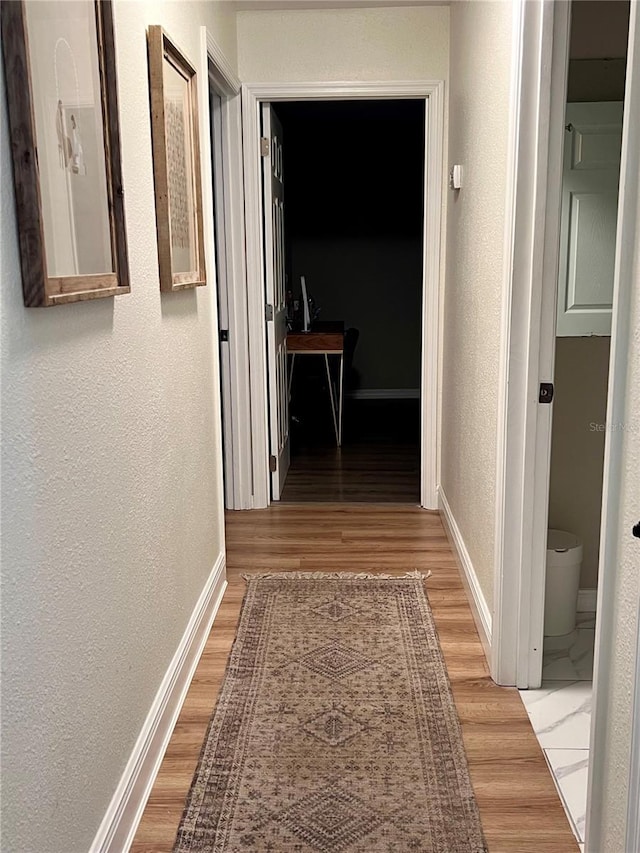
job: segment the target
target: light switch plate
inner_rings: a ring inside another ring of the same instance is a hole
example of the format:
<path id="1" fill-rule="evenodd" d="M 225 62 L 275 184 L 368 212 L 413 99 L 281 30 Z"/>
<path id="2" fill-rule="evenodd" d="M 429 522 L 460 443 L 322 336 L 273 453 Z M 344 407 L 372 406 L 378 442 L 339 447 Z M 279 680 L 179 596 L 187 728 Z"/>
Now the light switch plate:
<path id="1" fill-rule="evenodd" d="M 462 173 L 463 169 L 462 165 L 455 165 L 451 167 L 449 179 L 450 188 L 457 190 L 461 189 L 462 185 Z"/>

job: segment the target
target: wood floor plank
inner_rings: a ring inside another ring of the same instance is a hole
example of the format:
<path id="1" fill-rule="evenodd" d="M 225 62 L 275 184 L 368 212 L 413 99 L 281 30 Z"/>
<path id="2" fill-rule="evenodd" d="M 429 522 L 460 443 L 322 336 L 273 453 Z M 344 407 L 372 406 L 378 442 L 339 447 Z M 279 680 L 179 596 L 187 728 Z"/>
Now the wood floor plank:
<path id="1" fill-rule="evenodd" d="M 418 504 L 420 492 L 420 461 L 419 444 L 393 443 L 367 443 L 346 444 L 341 448 L 329 445 L 314 446 L 292 455 L 291 463 L 282 495 L 282 501 L 319 501 L 372 502 Z"/>
<path id="2" fill-rule="evenodd" d="M 415 569 L 433 572 L 426 585 L 460 720 L 472 780 L 490 853 L 574 853 L 578 850 L 547 765 L 517 691 L 493 684 L 452 551 L 438 515 L 408 506 L 363 504 L 280 504 L 267 510 L 227 513 L 227 561 L 228 587 L 134 840 L 131 853 L 170 853 L 207 727 L 218 694 L 244 594 L 243 573 L 267 571 L 367 571 L 399 574 Z"/>

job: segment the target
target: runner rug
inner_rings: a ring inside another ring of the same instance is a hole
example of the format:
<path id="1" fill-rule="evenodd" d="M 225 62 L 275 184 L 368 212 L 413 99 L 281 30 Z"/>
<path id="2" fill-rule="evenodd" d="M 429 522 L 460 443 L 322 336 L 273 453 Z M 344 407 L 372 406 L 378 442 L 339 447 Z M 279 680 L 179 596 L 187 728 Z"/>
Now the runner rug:
<path id="1" fill-rule="evenodd" d="M 262 853 L 478 853 L 486 850 L 463 747 L 460 727 L 431 611 L 423 587 L 423 578 L 416 574 L 398 578 L 355 575 L 286 575 L 250 576 L 235 642 L 177 835 L 174 853 L 216 853 L 220 851 L 258 851 Z"/>

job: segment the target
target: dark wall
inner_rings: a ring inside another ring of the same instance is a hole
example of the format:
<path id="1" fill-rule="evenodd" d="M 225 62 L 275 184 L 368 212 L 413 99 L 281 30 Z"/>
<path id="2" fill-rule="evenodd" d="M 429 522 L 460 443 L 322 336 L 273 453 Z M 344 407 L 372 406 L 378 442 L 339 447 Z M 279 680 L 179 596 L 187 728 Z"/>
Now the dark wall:
<path id="1" fill-rule="evenodd" d="M 361 332 L 353 363 L 363 389 L 419 388 L 422 280 L 424 105 L 421 101 L 361 101 L 281 104 L 274 107 L 283 125 L 284 150 L 285 214 L 289 285 L 297 298 L 300 291 L 299 276 L 305 275 L 307 286 L 321 310 L 320 319 L 341 319 Z"/>

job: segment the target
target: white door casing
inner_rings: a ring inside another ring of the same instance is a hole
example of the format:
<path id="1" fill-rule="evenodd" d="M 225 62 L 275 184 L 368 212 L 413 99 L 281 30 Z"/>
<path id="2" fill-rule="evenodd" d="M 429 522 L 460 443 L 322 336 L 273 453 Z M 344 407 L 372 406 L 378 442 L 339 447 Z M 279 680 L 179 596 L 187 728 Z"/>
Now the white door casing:
<path id="1" fill-rule="evenodd" d="M 438 495 L 441 359 L 441 323 L 443 274 L 442 257 L 442 198 L 445 184 L 444 141 L 445 110 L 444 81 L 426 81 L 365 82 L 244 83 L 242 87 L 242 150 L 244 169 L 244 186 L 249 353 L 251 368 L 246 377 L 251 399 L 250 407 L 253 477 L 252 507 L 259 508 L 269 505 L 269 427 L 267 415 L 267 367 L 264 314 L 264 249 L 261 180 L 260 133 L 261 104 L 283 101 L 298 101 L 407 98 L 425 99 L 425 157 L 423 266 L 421 416 L 421 506 L 430 509 L 438 509 Z"/>
<path id="2" fill-rule="evenodd" d="M 557 336 L 611 335 L 614 265 L 623 108 L 620 102 L 567 103 L 562 196 L 559 279 L 559 295 L 557 309 Z"/>
<path id="3" fill-rule="evenodd" d="M 548 369 L 554 358 L 564 120 L 570 27 L 570 3 L 542 2 L 516 5 L 517 47 L 514 68 L 516 97 L 513 107 L 514 122 L 510 135 L 514 166 L 510 175 L 510 200 L 507 205 L 509 262 L 513 270 L 505 289 L 504 374 L 501 386 L 496 579 L 492 640 L 492 676 L 502 685 L 539 686 L 545 563 L 532 557 L 532 546 L 544 548 L 544 531 L 539 519 L 532 525 L 539 535 L 531 536 L 531 517 L 543 515 L 543 504 L 548 498 L 548 453 L 550 430 L 549 406 L 537 404 L 537 382 L 551 379 Z M 616 522 L 623 430 L 611 429 L 607 434 L 600 555 L 603 568 L 599 577 L 594 684 L 585 849 L 590 853 L 602 853 L 606 846 L 603 825 L 605 766 L 624 752 L 609 753 L 611 739 L 619 749 L 626 732 L 616 731 L 606 710 L 612 664 L 617 657 L 617 631 L 629 625 L 618 625 L 616 550 L 620 532 Z M 629 296 L 638 280 L 640 129 L 640 5 L 631 3 L 619 203 L 609 393 L 607 417 L 612 424 L 624 422 L 624 371 L 629 358 Z M 630 853 L 640 848 L 640 715 L 634 715 L 626 845 L 619 846 Z M 640 696 L 637 681 L 640 669 L 636 656 L 636 678 L 630 681 L 628 695 Z M 527 382 L 532 360 L 536 366 L 533 382 Z"/>
<path id="4" fill-rule="evenodd" d="M 290 454 L 286 335 L 287 331 L 285 263 L 283 159 L 282 138 L 282 127 L 270 104 L 262 104 L 263 173 L 263 198 L 265 249 L 265 276 L 267 315 L 268 403 L 269 415 L 272 500 L 279 500 L 289 468 Z"/>
<path id="5" fill-rule="evenodd" d="M 636 382 L 640 329 L 637 307 L 640 273 L 640 6 L 632 2 L 630 10 L 629 39 L 625 86 L 625 101 L 614 283 L 614 301 L 607 409 L 607 421 L 611 428 L 606 431 L 596 625 L 585 853 L 598 853 L 615 849 L 607 833 L 623 817 L 626 821 L 626 841 L 617 840 L 616 848 L 635 853 L 640 849 L 640 716 L 640 621 L 635 622 L 635 637 L 631 640 L 634 617 L 640 620 L 640 601 L 637 584 L 631 585 L 627 580 L 636 575 L 640 542 L 632 536 L 632 526 L 639 521 L 640 495 L 638 472 L 638 422 L 636 415 L 640 398 L 640 383 Z M 621 781 L 615 792 L 628 791 L 627 807 L 620 812 L 618 802 L 603 789 L 616 777 Z M 618 698 L 631 725 L 628 732 L 611 706 Z"/>
<path id="6" fill-rule="evenodd" d="M 538 665 L 538 680 L 542 669 L 542 635 L 544 591 L 544 545 L 538 533 L 546 529 L 546 519 L 534 497 L 540 488 L 541 473 L 548 477 L 548 446 L 544 435 L 550 435 L 550 406 L 538 403 L 539 382 L 551 380 L 554 344 L 555 307 L 558 263 L 557 253 L 550 264 L 544 235 L 552 212 L 548 208 L 548 177 L 556 169 L 559 212 L 565 90 L 558 99 L 558 86 L 552 80 L 566 77 L 569 35 L 569 3 L 540 2 L 514 4 L 509 153 L 507 180 L 501 350 L 501 375 L 499 392 L 496 489 L 495 574 L 491 647 L 491 675 L 499 685 L 524 687 L 537 686 L 529 680 L 530 658 Z M 556 249 L 559 231 L 559 216 L 556 227 Z"/>

